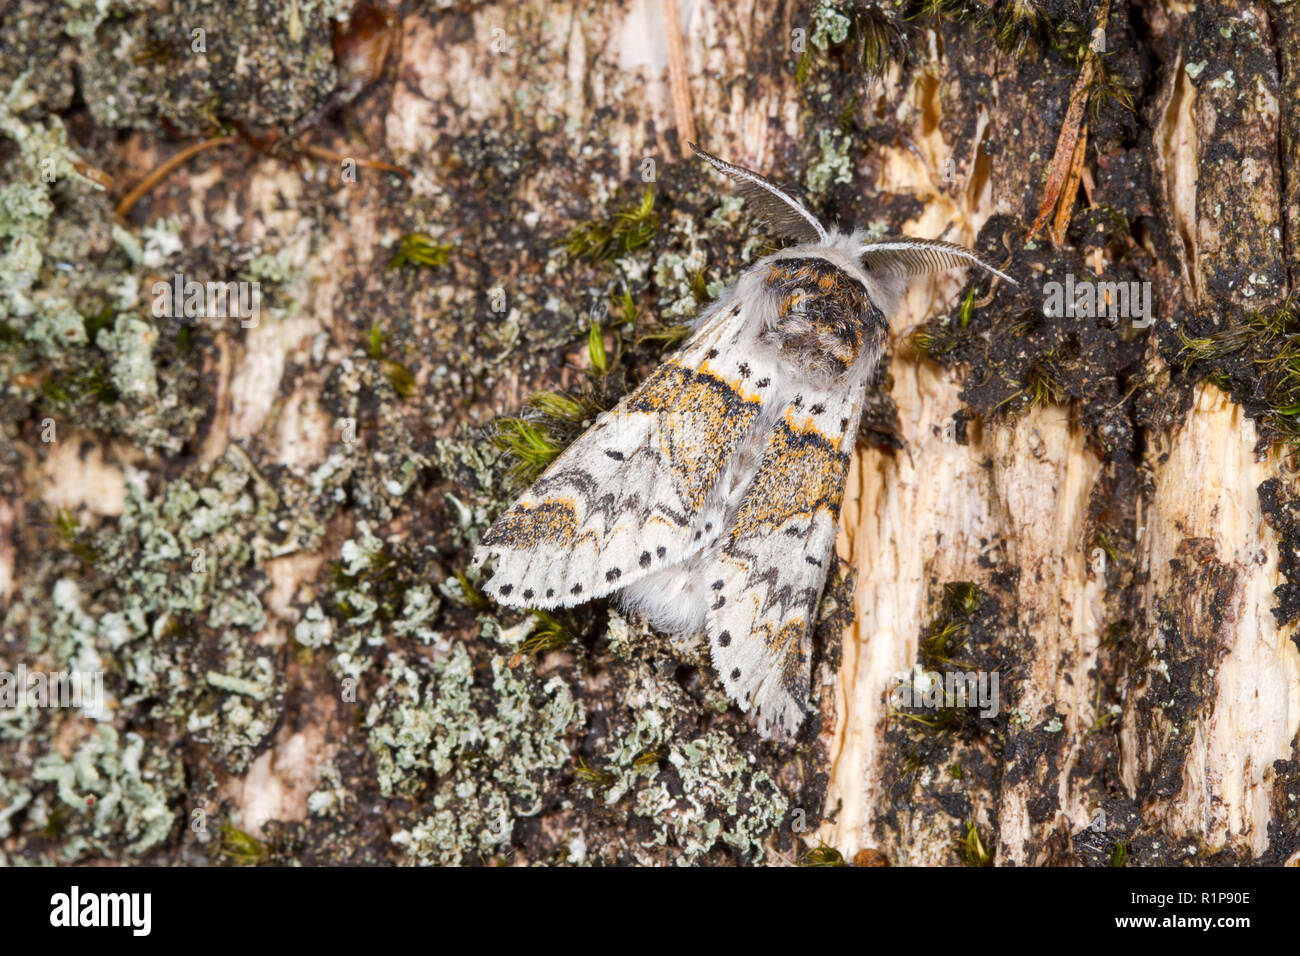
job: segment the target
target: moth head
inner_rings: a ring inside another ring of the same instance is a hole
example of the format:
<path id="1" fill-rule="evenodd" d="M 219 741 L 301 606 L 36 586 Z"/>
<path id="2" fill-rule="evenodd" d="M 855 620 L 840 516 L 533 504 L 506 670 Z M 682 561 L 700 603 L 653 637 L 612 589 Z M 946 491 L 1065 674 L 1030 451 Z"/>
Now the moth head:
<path id="1" fill-rule="evenodd" d="M 863 270 L 869 278 L 873 300 L 886 314 L 890 313 L 914 276 L 973 265 L 978 266 L 1015 285 L 1015 280 L 962 246 L 942 241 L 905 238 L 860 244 L 857 237 L 833 236 L 790 192 L 756 172 L 721 159 L 690 143 L 690 149 L 734 182 L 747 205 L 777 236 L 802 242 L 836 246 L 858 257 Z M 841 243 L 847 243 L 852 249 L 845 249 Z"/>

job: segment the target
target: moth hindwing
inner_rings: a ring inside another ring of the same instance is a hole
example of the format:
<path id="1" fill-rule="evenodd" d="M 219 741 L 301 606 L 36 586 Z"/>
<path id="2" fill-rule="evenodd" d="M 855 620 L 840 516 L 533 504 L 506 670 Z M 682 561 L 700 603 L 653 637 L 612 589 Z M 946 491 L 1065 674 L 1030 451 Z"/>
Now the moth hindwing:
<path id="1" fill-rule="evenodd" d="M 843 490 L 865 396 L 887 336 L 885 309 L 907 276 L 972 262 L 996 272 L 959 246 L 910 239 L 866 243 L 861 236 L 826 230 L 796 199 L 756 173 L 696 151 L 749 192 L 762 194 L 769 220 L 783 221 L 790 234 L 808 239 L 759 261 L 704 314 L 689 341 L 567 449 L 487 531 L 475 555 L 475 566 L 495 560 L 495 573 L 483 590 L 504 605 L 543 608 L 568 606 L 611 595 L 664 631 L 707 633 L 714 665 L 729 694 L 744 711 L 752 708 L 764 736 L 789 738 L 805 718 L 810 684 L 810 635 L 837 530 Z M 789 206 L 787 217 L 771 214 L 772 203 Z"/>

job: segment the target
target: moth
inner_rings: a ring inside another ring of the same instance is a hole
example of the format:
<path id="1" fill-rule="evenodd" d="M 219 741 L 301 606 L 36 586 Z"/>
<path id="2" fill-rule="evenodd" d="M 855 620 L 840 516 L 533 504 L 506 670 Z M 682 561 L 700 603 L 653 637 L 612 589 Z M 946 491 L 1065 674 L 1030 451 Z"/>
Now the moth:
<path id="1" fill-rule="evenodd" d="M 826 227 L 787 191 L 753 171 L 720 159 L 691 144 L 695 153 L 735 183 L 749 208 L 789 245 L 757 262 L 701 316 L 690 339 L 609 412 L 602 414 L 486 532 L 474 556 L 474 567 L 496 562 L 485 592 L 504 606 L 561 608 L 612 595 L 661 631 L 707 634 L 714 668 L 741 711 L 753 710 L 761 735 L 788 741 L 803 722 L 810 692 L 810 634 L 832 555 L 846 477 L 868 388 L 887 340 L 888 320 L 912 276 L 974 264 L 1011 283 L 1015 281 L 957 244 L 906 238 L 868 242 L 862 232 L 843 233 Z"/>

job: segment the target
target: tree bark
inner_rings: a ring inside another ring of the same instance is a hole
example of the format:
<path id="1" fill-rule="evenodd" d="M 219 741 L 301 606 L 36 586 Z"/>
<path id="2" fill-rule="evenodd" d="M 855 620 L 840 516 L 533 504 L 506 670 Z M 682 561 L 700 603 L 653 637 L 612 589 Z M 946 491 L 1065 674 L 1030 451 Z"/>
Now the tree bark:
<path id="1" fill-rule="evenodd" d="M 43 861 L 484 863 L 1295 864 L 1300 861 L 1300 502 L 1294 465 L 1300 321 L 1292 296 L 1300 262 L 1300 12 L 1291 4 L 1045 4 L 1038 19 L 973 3 L 922 16 L 909 5 L 847 1 L 403 4 L 382 73 L 353 98 L 349 4 L 281 3 L 259 20 L 199 2 L 122 5 L 115 17 L 68 8 L 54 25 L 33 0 L 8 0 L 0 69 L 9 191 L 0 207 L 4 400 L 0 516 L 0 668 L 103 673 L 105 708 L 26 711 L 0 722 L 0 859 Z M 520 485 L 496 419 L 520 416 L 560 446 L 663 357 L 666 331 L 691 317 L 769 247 L 709 171 L 684 158 L 683 130 L 693 127 L 706 149 L 795 185 L 826 222 L 966 243 L 1015 277 L 1019 287 L 956 274 L 918 281 L 901 307 L 846 490 L 838 555 L 816 630 L 814 712 L 794 747 L 763 741 L 725 696 L 700 642 L 669 639 L 601 603 L 542 619 L 481 603 L 468 564 L 475 542 Z M 260 321 L 196 322 L 151 311 L 153 283 L 174 276 L 261 283 Z M 1050 281 L 1150 282 L 1153 322 L 1044 314 Z M 996 709 L 902 707 L 894 694 L 916 670 L 997 675 Z M 112 205 L 168 155 L 216 133 L 242 138 L 193 157 L 116 221 Z M 1047 194 L 1072 95 L 1087 97 L 1062 214 Z M 257 146 L 337 101 L 292 149 L 269 153 Z M 580 410 L 569 420 L 529 409 L 535 392 L 560 392 Z M 415 233 L 433 243 L 426 262 L 392 262 Z M 588 346 L 593 318 L 601 327 L 605 368 Z M 1045 206 L 1052 227 L 1026 236 Z"/>

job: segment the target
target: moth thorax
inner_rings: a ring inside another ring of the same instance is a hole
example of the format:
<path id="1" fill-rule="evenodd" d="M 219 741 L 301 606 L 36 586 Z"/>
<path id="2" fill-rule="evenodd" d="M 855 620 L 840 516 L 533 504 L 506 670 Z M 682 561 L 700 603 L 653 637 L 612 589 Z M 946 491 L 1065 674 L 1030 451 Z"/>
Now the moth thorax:
<path id="1" fill-rule="evenodd" d="M 875 307 L 862 283 L 829 261 L 819 257 L 777 259 L 768 265 L 763 287 L 775 303 L 777 319 L 766 335 L 790 361 L 804 368 L 824 370 L 837 377 L 853 367 L 864 348 L 879 346 L 888 331 L 883 313 Z"/>

